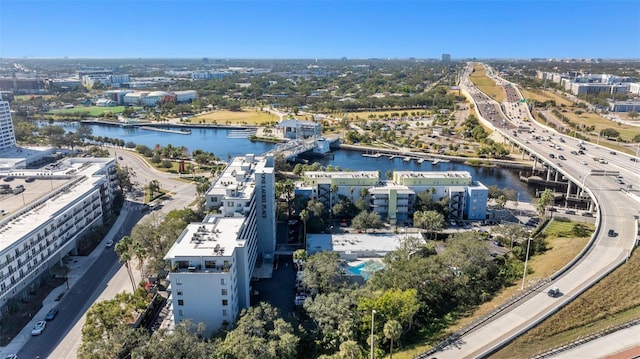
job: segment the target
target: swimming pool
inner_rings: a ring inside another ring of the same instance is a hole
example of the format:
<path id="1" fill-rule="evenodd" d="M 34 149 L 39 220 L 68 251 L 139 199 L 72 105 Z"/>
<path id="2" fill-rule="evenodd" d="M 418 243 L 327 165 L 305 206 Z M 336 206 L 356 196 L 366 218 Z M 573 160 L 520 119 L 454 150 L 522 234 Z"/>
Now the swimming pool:
<path id="1" fill-rule="evenodd" d="M 379 271 L 384 268 L 384 265 L 378 262 L 374 261 L 367 261 L 369 262 L 365 262 L 352 266 L 348 266 L 347 270 L 354 275 L 362 276 L 365 280 L 369 279 L 373 272 Z"/>

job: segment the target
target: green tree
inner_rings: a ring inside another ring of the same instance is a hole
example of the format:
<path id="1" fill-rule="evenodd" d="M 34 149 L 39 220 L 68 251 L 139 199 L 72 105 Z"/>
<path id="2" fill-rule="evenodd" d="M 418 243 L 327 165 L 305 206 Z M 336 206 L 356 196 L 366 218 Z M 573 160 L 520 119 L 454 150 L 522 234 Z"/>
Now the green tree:
<path id="1" fill-rule="evenodd" d="M 322 251 L 310 256 L 307 258 L 305 270 L 303 271 L 301 280 L 303 285 L 312 290 L 316 290 L 320 293 L 330 293 L 341 287 L 342 270 L 339 266 L 339 256 L 336 252 Z"/>
<path id="2" fill-rule="evenodd" d="M 119 261 L 124 264 L 131 282 L 133 291 L 136 291 L 136 286 L 135 281 L 130 265 L 132 247 L 133 243 L 131 237 L 125 235 L 115 246 L 115 251 L 119 257 Z"/>
<path id="3" fill-rule="evenodd" d="M 187 320 L 179 323 L 168 333 L 164 328 L 155 333 L 141 345 L 132 351 L 131 358 L 150 359 L 196 358 L 212 358 L 219 354 L 215 349 L 214 345 L 206 339 L 202 339 L 205 335 L 205 329 L 202 323 L 195 325 L 191 322 Z"/>
<path id="4" fill-rule="evenodd" d="M 136 175 L 132 168 L 126 166 L 121 168 L 119 165 L 116 165 L 116 181 L 121 192 L 129 191 L 133 191 L 133 184 L 130 178 Z"/>
<path id="5" fill-rule="evenodd" d="M 418 211 L 414 212 L 414 218 L 413 216 L 414 226 L 416 227 L 424 229 L 429 233 L 432 238 L 435 238 L 437 232 L 443 229 L 444 223 L 444 216 L 440 213 L 436 211 L 432 210 L 430 211 Z"/>
<path id="6" fill-rule="evenodd" d="M 222 357 L 239 359 L 250 358 L 283 359 L 291 359 L 296 358 L 299 339 L 294 333 L 291 324 L 280 318 L 278 310 L 267 303 L 262 302 L 257 305 L 243 310 L 235 328 L 229 333 L 221 344 Z"/>
<path id="7" fill-rule="evenodd" d="M 402 325 L 396 320 L 391 320 L 384 324 L 383 331 L 385 337 L 390 340 L 390 359 L 394 358 L 393 357 L 393 347 L 394 341 L 398 340 L 402 334 Z"/>
<path id="8" fill-rule="evenodd" d="M 374 212 L 362 211 L 352 219 L 352 226 L 358 229 L 363 229 L 365 232 L 369 229 L 375 229 L 382 228 L 383 224 L 378 214 Z"/>
<path id="9" fill-rule="evenodd" d="M 547 208 L 553 204 L 555 200 L 553 190 L 549 189 L 545 189 L 541 194 L 536 207 L 541 216 L 546 217 L 547 213 Z"/>
<path id="10" fill-rule="evenodd" d="M 339 291 L 327 293 L 322 293 L 312 298 L 308 298 L 304 303 L 304 309 L 314 321 L 318 328 L 318 341 L 322 342 L 321 346 L 329 353 L 337 349 L 341 342 L 354 338 L 357 320 L 355 309 L 356 297 L 351 289 L 343 289 Z"/>

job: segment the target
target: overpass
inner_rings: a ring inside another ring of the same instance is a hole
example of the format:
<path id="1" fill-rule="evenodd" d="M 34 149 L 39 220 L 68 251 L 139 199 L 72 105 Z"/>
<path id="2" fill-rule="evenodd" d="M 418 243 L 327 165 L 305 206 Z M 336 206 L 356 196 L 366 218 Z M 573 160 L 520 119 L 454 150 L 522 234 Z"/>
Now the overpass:
<path id="1" fill-rule="evenodd" d="M 640 183 L 638 168 L 638 158 L 616 153 L 593 144 L 585 143 L 583 152 L 604 159 L 607 163 L 587 159 L 576 150 L 580 144 L 578 140 L 560 134 L 533 121 L 529 121 L 530 133 L 545 134 L 546 141 L 525 138 L 522 134 L 513 130 L 520 127 L 519 120 L 506 116 L 498 104 L 475 88 L 468 78 L 472 68 L 468 64 L 461 82 L 461 88 L 466 97 L 475 105 L 482 123 L 498 133 L 509 143 L 535 158 L 534 168 L 538 163 L 553 173 L 553 177 L 566 182 L 569 194 L 586 195 L 593 201 L 591 210 L 596 211 L 596 230 L 588 244 L 578 256 L 542 284 L 529 288 L 516 299 L 465 327 L 431 350 L 416 356 L 416 358 L 480 358 L 489 356 L 560 309 L 613 270 L 625 262 L 638 241 L 638 220 L 640 216 L 640 196 L 638 190 L 615 181 L 612 176 L 616 172 L 629 183 Z M 562 294 L 558 297 L 551 297 L 546 294 L 546 287 L 557 286 Z M 565 160 L 557 160 L 551 157 L 551 153 L 562 153 Z M 619 234 L 613 237 L 606 235 L 610 229 Z M 498 78 L 497 82 L 504 84 L 509 83 Z M 532 119 L 528 110 L 526 116 Z"/>

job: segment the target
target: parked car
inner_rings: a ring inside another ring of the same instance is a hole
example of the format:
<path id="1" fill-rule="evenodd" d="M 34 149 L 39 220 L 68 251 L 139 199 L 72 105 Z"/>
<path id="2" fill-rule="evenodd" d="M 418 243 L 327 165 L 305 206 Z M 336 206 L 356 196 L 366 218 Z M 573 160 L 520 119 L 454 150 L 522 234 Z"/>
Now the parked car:
<path id="1" fill-rule="evenodd" d="M 30 182 L 34 182 L 35 180 L 35 178 L 33 177 L 27 177 L 25 180 L 25 182 L 30 183 Z"/>
<path id="2" fill-rule="evenodd" d="M 36 336 L 42 334 L 46 326 L 46 321 L 38 321 L 32 330 L 31 334 L 33 335 L 31 336 Z"/>
<path id="3" fill-rule="evenodd" d="M 609 229 L 608 234 L 609 237 L 614 237 L 616 236 L 616 232 L 612 229 Z"/>
<path id="4" fill-rule="evenodd" d="M 113 240 L 107 240 L 106 243 L 106 247 L 109 248 L 113 246 Z"/>
<path id="5" fill-rule="evenodd" d="M 47 314 L 45 318 L 46 321 L 50 321 L 54 319 L 57 315 L 58 313 L 58 309 L 54 308 L 52 308 Z"/>
<path id="6" fill-rule="evenodd" d="M 4 358 L 7 359 L 16 359 L 18 358 L 17 354 L 9 354 Z"/>

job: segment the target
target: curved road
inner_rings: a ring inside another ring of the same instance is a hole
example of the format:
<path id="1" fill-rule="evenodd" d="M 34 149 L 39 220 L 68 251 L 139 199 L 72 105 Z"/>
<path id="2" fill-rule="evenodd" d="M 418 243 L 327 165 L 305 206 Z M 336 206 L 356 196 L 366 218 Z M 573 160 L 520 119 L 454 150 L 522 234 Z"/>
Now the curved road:
<path id="1" fill-rule="evenodd" d="M 475 358 L 488 356 L 496 350 L 550 315 L 579 295 L 598 280 L 614 269 L 628 257 L 636 242 L 636 220 L 640 213 L 640 192 L 633 188 L 635 197 L 621 190 L 621 186 L 610 177 L 589 175 L 591 169 L 617 170 L 631 183 L 640 183 L 640 179 L 633 167 L 638 163 L 629 161 L 629 156 L 608 153 L 608 151 L 591 145 L 587 147 L 589 153 L 594 152 L 608 160 L 609 164 L 601 164 L 584 155 L 570 155 L 571 147 L 577 147 L 577 140 L 554 133 L 555 138 L 563 137 L 562 150 L 549 147 L 549 141 L 528 141 L 520 134 L 514 139 L 524 145 L 539 158 L 556 167 L 558 161 L 549 157 L 550 153 L 561 153 L 567 158 L 558 169 L 575 183 L 584 183 L 599 204 L 600 211 L 599 225 L 593 245 L 583 258 L 567 271 L 553 280 L 549 285 L 538 292 L 533 293 L 508 310 L 498 315 L 490 321 L 461 337 L 454 343 L 432 355 L 439 358 Z M 552 298 L 547 295 L 546 288 L 556 285 L 562 293 L 561 297 Z M 477 93 L 468 79 L 468 70 L 461 86 L 468 93 Z M 536 122 L 530 122 L 537 134 L 541 134 L 544 128 Z M 510 135 L 507 129 L 493 128 L 505 136 Z M 619 234 L 615 237 L 608 237 L 607 232 L 610 228 Z M 485 120 L 485 124 L 492 128 L 491 122 Z M 518 126 L 515 122 L 508 127 Z M 484 95 L 483 101 L 487 101 Z"/>

